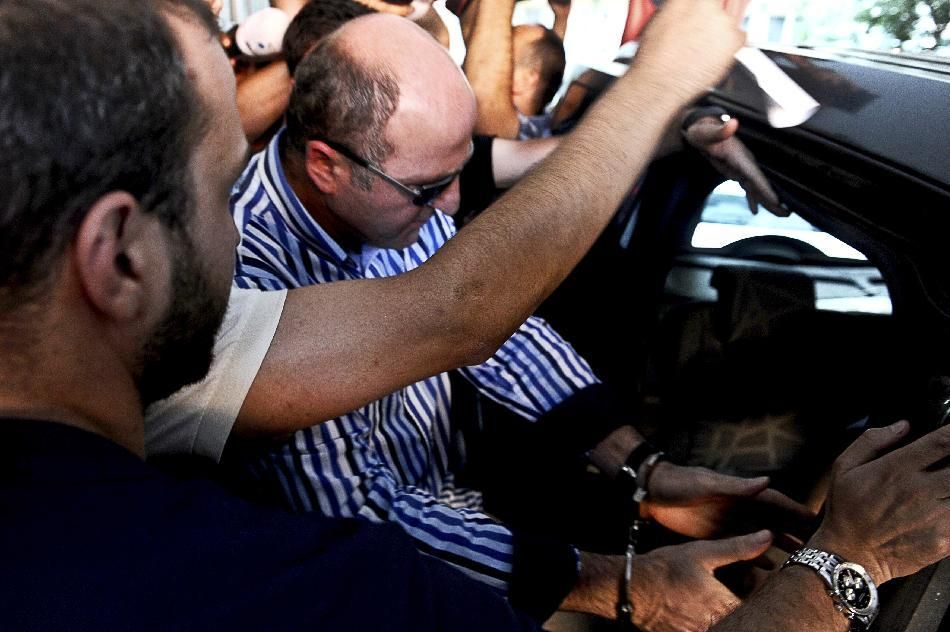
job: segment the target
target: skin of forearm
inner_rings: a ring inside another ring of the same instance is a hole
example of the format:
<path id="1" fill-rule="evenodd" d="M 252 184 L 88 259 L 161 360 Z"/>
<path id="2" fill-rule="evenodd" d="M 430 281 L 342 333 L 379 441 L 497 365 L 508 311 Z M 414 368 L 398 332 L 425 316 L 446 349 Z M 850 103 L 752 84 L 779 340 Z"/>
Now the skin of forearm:
<path id="1" fill-rule="evenodd" d="M 467 48 L 464 70 L 477 99 L 478 113 L 475 131 L 480 134 L 486 134 L 507 138 L 517 137 L 518 123 L 517 114 L 511 99 L 513 62 L 512 43 L 512 20 L 514 0 L 481 0 L 477 6 L 468 9 L 475 12 L 473 30 Z"/>
<path id="2" fill-rule="evenodd" d="M 553 151 L 559 146 L 561 136 L 553 136 L 545 139 L 514 140 L 502 138 L 496 138 L 492 145 L 492 157 L 493 179 L 496 187 L 502 189 L 510 188 L 519 181 Z"/>
<path id="3" fill-rule="evenodd" d="M 594 447 L 590 456 L 590 461 L 605 475 L 611 478 L 615 477 L 629 455 L 644 439 L 632 426 L 624 426 L 615 430 Z"/>
<path id="4" fill-rule="evenodd" d="M 793 565 L 778 572 L 755 594 L 741 607 L 715 625 L 709 632 L 747 632 L 751 630 L 769 630 L 775 632 L 846 632 L 849 627 L 846 617 L 836 609 L 824 583 L 813 570 L 799 565 Z"/>
<path id="5" fill-rule="evenodd" d="M 237 87 L 237 98 L 242 127 L 249 142 L 252 142 L 263 134 L 282 117 L 289 104 L 291 88 L 291 79 L 286 64 L 282 61 L 276 61 L 240 81 Z"/>
<path id="6" fill-rule="evenodd" d="M 281 436 L 352 410 L 430 375 L 485 360 L 494 351 L 483 342 L 484 336 L 472 335 L 472 324 L 461 314 L 449 310 L 437 288 L 427 287 L 431 275 L 411 273 L 383 279 L 348 281 L 317 285 L 290 291 L 275 336 L 242 407 L 234 431 L 244 439 Z M 503 326 L 518 327 L 507 322 Z"/>
<path id="7" fill-rule="evenodd" d="M 282 435 L 353 410 L 401 387 L 442 371 L 486 360 L 536 308 L 538 304 L 558 286 L 594 242 L 649 159 L 669 121 L 691 95 L 676 95 L 662 71 L 635 66 L 560 143 L 564 151 L 557 151 L 419 268 L 395 278 L 328 284 L 290 291 L 277 333 L 238 418 L 236 433 L 241 437 Z M 583 184 L 564 187 L 571 180 Z"/>
<path id="8" fill-rule="evenodd" d="M 552 29 L 561 39 L 563 41 L 565 37 L 570 10 L 570 4 L 565 5 L 565 7 L 561 7 L 555 8 L 554 4 L 551 4 L 555 17 Z"/>

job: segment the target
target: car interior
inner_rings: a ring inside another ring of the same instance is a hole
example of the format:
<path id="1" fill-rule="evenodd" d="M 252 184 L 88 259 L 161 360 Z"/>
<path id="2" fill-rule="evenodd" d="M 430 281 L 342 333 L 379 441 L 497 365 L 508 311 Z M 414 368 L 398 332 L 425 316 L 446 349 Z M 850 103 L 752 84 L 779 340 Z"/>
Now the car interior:
<path id="1" fill-rule="evenodd" d="M 770 475 L 774 487 L 819 511 L 830 464 L 864 429 L 908 418 L 919 435 L 950 420 L 950 295 L 940 249 L 948 229 L 949 189 L 864 148 L 846 144 L 819 128 L 772 129 L 752 97 L 750 78 L 737 71 L 708 99 L 741 119 L 740 136 L 753 153 L 793 217 L 778 218 L 761 209 L 753 216 L 739 191 L 692 151 L 655 161 L 589 255 L 539 312 L 587 358 L 601 376 L 635 399 L 640 428 L 678 461 L 744 476 Z M 950 581 L 950 563 L 944 562 L 884 587 L 882 612 L 873 630 L 950 630 L 945 593 Z M 842 68 L 817 58 L 804 65 L 832 74 Z M 596 92 L 610 81 L 581 86 Z"/>

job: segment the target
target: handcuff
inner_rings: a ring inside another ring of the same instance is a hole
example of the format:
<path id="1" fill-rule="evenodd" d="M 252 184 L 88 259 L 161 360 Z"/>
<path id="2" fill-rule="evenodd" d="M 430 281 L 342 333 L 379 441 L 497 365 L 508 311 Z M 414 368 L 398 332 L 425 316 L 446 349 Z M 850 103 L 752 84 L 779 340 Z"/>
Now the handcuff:
<path id="1" fill-rule="evenodd" d="M 618 476 L 622 476 L 635 504 L 639 505 L 648 495 L 648 484 L 656 465 L 663 460 L 668 460 L 667 455 L 647 441 L 643 442 L 631 452 L 620 469 Z M 632 574 L 632 565 L 641 533 L 649 522 L 635 517 L 629 529 L 624 558 L 624 571 L 620 579 L 617 618 L 621 630 L 635 630 L 632 621 L 633 606 L 630 600 L 629 591 Z"/>

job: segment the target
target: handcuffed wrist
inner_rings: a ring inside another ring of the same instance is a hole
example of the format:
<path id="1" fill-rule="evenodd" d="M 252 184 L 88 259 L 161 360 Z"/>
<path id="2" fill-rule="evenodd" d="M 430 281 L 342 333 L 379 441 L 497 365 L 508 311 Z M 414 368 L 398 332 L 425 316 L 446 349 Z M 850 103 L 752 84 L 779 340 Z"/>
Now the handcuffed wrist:
<path id="1" fill-rule="evenodd" d="M 626 485 L 631 490 L 632 498 L 635 503 L 642 503 L 649 495 L 648 488 L 650 479 L 657 464 L 664 460 L 668 460 L 666 454 L 647 441 L 643 442 L 633 450 L 627 458 L 623 466 L 621 466 L 619 476 L 623 477 Z"/>

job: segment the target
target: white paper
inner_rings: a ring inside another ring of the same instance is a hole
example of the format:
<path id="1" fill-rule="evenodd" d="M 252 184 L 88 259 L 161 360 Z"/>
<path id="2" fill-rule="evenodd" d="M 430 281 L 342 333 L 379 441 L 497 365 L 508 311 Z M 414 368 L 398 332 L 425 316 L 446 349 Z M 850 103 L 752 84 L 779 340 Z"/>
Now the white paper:
<path id="1" fill-rule="evenodd" d="M 754 77 L 766 96 L 767 115 L 769 122 L 773 127 L 780 128 L 794 127 L 805 122 L 819 110 L 820 104 L 797 84 L 768 57 L 757 48 L 745 47 L 736 54 L 736 58 Z"/>

